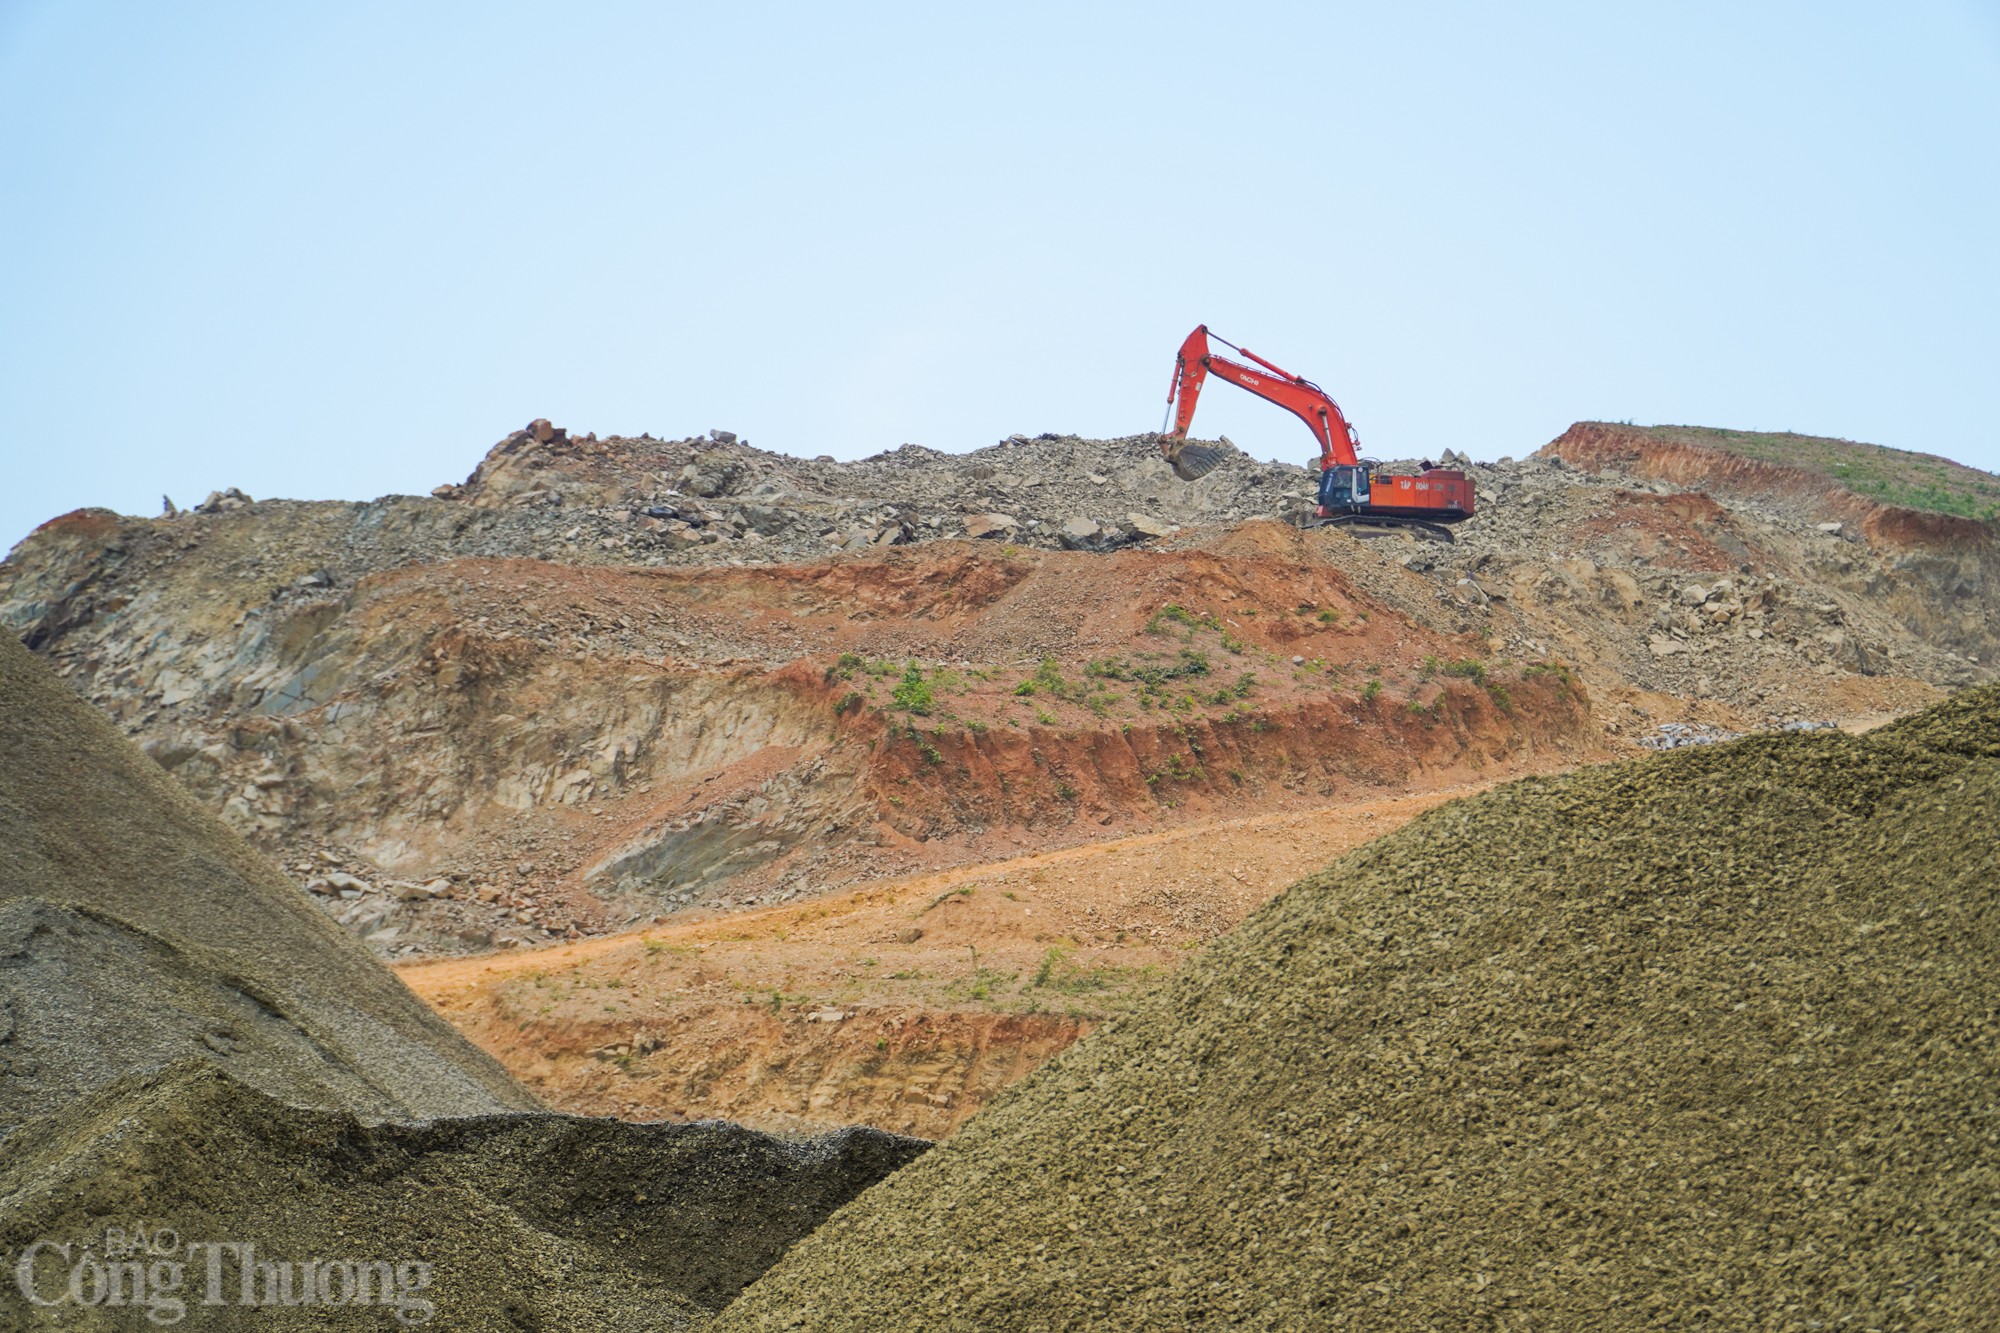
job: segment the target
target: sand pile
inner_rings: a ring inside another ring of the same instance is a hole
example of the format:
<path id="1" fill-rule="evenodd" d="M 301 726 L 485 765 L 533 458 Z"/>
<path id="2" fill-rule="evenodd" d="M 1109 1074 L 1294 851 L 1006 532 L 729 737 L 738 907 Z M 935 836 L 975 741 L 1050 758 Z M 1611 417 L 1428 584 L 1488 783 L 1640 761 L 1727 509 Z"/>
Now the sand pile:
<path id="1" fill-rule="evenodd" d="M 804 1241 L 723 1314 L 727 1329 L 1543 1328 L 1688 1327 L 1947 1329 L 1989 1326 L 2000 1303 L 1995 1200 L 2000 1198 L 2000 912 L 2000 689 L 1987 687 L 1872 735 L 1766 735 L 1504 788 L 1442 807 L 1301 883 L 1203 956 L 1148 1010 L 1083 1042 L 979 1115 L 948 1145 L 884 1183 Z"/>

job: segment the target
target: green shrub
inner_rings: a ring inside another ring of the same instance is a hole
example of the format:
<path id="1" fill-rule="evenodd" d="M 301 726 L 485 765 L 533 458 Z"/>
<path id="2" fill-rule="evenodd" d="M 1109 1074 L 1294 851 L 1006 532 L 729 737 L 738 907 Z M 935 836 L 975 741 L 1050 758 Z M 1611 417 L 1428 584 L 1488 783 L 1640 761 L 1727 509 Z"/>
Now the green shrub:
<path id="1" fill-rule="evenodd" d="M 932 687 L 920 665 L 912 660 L 907 666 L 900 681 L 893 691 L 892 700 L 895 706 L 917 715 L 930 715 L 935 703 Z"/>

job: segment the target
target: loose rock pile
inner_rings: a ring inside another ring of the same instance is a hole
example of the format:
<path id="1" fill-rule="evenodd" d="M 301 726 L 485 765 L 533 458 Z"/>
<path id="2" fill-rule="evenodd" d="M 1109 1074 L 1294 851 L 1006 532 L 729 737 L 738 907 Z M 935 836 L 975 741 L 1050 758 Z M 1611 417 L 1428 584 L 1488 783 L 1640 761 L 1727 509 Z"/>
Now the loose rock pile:
<path id="1" fill-rule="evenodd" d="M 1662 724 L 1651 732 L 1637 737 L 1636 741 L 1641 747 L 1651 751 L 1663 751 L 1739 739 L 1743 733 L 1733 731 L 1710 724 L 1669 722 Z"/>

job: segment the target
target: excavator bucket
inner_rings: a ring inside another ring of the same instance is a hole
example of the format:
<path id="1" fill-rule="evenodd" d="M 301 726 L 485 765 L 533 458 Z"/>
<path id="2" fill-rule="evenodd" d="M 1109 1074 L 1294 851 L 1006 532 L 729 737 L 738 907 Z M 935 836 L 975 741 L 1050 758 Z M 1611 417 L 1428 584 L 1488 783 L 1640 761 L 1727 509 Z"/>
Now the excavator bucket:
<path id="1" fill-rule="evenodd" d="M 1224 458 L 1224 450 L 1181 440 L 1169 446 L 1166 457 L 1177 476 L 1185 481 L 1192 482 L 1206 475 L 1220 465 Z"/>

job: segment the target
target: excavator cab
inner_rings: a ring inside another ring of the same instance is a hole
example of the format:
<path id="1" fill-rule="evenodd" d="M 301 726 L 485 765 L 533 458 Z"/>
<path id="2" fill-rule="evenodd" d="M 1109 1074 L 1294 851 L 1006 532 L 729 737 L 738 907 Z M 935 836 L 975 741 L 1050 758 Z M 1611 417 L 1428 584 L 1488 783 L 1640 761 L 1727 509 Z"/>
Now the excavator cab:
<path id="1" fill-rule="evenodd" d="M 1371 491 L 1369 467 L 1365 464 L 1332 464 L 1322 471 L 1319 485 L 1318 504 L 1324 513 L 1350 512 L 1356 508 L 1370 504 Z"/>

